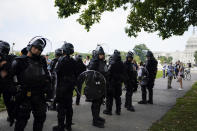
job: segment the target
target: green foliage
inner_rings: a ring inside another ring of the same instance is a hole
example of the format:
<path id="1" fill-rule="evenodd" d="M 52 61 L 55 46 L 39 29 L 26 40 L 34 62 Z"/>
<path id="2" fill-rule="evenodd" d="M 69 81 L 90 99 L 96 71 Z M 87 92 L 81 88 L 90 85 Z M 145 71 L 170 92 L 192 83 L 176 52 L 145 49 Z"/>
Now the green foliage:
<path id="1" fill-rule="evenodd" d="M 16 57 L 17 56 L 20 56 L 21 54 L 21 52 L 15 52 Z"/>
<path id="2" fill-rule="evenodd" d="M 159 56 L 158 60 L 159 59 L 162 65 L 163 64 L 166 62 L 167 58 L 164 56 Z"/>
<path id="3" fill-rule="evenodd" d="M 161 56 L 157 58 L 160 60 L 161 64 L 167 63 L 168 64 L 172 62 L 173 58 L 171 57 L 169 57 Z"/>
<path id="4" fill-rule="evenodd" d="M 197 64 L 197 51 L 195 51 L 194 55 L 195 59 L 195 63 Z"/>
<path id="5" fill-rule="evenodd" d="M 145 44 L 138 44 L 140 45 L 136 45 L 133 49 L 135 54 L 139 56 L 140 60 L 140 61 L 145 62 L 146 58 L 146 55 L 144 51 L 147 50 L 149 50 L 146 46 Z"/>
<path id="6" fill-rule="evenodd" d="M 195 131 L 197 128 L 197 107 L 197 83 L 195 83 L 190 91 L 188 91 L 184 97 L 180 98 L 177 99 L 177 101 L 176 105 L 165 114 L 162 119 L 153 124 L 151 128 L 148 130 L 153 131 Z"/>
<path id="7" fill-rule="evenodd" d="M 141 61 L 140 57 L 138 55 L 134 55 L 134 60 L 138 63 L 142 62 Z"/>
<path id="8" fill-rule="evenodd" d="M 55 0 L 55 6 L 59 8 L 58 13 L 59 18 L 66 18 L 74 14 L 80 13 L 80 17 L 77 20 L 80 24 L 84 26 L 87 31 L 89 31 L 92 25 L 96 23 L 100 22 L 102 14 L 107 11 L 113 12 L 116 8 L 122 8 L 125 10 L 129 10 L 130 12 L 127 18 L 127 22 L 128 26 L 125 29 L 125 31 L 130 38 L 132 36 L 137 37 L 137 34 L 143 30 L 147 32 L 158 32 L 158 35 L 165 39 L 170 37 L 173 35 L 182 35 L 186 31 L 187 31 L 190 25 L 197 26 L 197 0 Z"/>
<path id="9" fill-rule="evenodd" d="M 172 62 L 173 58 L 173 56 L 172 58 L 171 56 L 167 58 L 167 62 L 168 64 Z"/>
<path id="10" fill-rule="evenodd" d="M 5 106 L 3 100 L 2 96 L 1 98 L 0 96 L 0 111 L 1 111 L 5 110 Z"/>
<path id="11" fill-rule="evenodd" d="M 122 61 L 125 61 L 126 60 L 126 56 L 127 52 L 121 51 L 120 50 L 121 56 Z"/>
<path id="12" fill-rule="evenodd" d="M 50 52 L 49 55 L 49 59 L 54 59 L 55 57 L 55 53 L 54 52 Z"/>

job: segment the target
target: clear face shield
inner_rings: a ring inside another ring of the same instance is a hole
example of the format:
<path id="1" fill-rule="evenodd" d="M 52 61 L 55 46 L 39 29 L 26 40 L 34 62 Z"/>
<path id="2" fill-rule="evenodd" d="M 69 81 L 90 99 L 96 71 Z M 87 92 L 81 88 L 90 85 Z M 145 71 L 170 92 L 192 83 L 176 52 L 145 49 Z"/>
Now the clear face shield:
<path id="1" fill-rule="evenodd" d="M 45 55 L 49 54 L 52 50 L 52 42 L 48 39 L 44 37 L 40 36 L 35 36 L 37 37 L 32 38 L 30 41 L 28 45 L 32 45 L 33 46 L 39 50 L 41 51 L 41 55 Z"/>
<path id="2" fill-rule="evenodd" d="M 100 47 L 102 47 L 105 53 L 104 58 L 107 62 L 108 62 L 111 55 L 113 54 L 114 50 L 115 49 L 112 49 L 109 45 L 105 43 L 100 43 L 102 44 L 97 44 L 96 50 Z"/>

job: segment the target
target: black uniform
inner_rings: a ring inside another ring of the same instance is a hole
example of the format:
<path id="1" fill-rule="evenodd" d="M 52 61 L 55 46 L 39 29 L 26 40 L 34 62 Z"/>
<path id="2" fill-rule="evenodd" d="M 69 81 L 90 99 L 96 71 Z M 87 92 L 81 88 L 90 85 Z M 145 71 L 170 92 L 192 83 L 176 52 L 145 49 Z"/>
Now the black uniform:
<path id="1" fill-rule="evenodd" d="M 90 70 L 94 70 L 100 72 L 106 79 L 107 77 L 107 68 L 106 61 L 103 59 L 99 59 L 99 55 L 103 55 L 105 54 L 103 48 L 101 46 L 97 46 L 97 49 L 92 52 L 93 57 L 90 62 L 88 68 Z M 91 107 L 93 119 L 93 125 L 100 128 L 104 128 L 105 119 L 101 118 L 100 115 L 100 109 L 101 105 L 103 102 L 103 100 L 104 96 L 102 97 L 101 98 L 92 100 L 92 105 Z"/>
<path id="2" fill-rule="evenodd" d="M 57 126 L 52 129 L 60 131 L 64 131 L 65 125 L 67 129 L 67 130 L 71 130 L 72 121 L 73 111 L 72 105 L 73 99 L 72 101 L 73 95 L 73 91 L 76 84 L 77 77 L 76 66 L 76 61 L 69 55 L 72 54 L 74 52 L 72 44 L 68 43 L 65 43 L 62 48 L 66 47 L 65 48 L 65 53 L 68 55 L 60 57 L 56 66 L 57 80 L 58 80 L 56 92 L 57 111 L 58 113 L 57 117 L 58 119 L 58 126 Z M 72 53 L 68 51 L 71 49 L 70 45 L 71 47 L 72 45 L 72 51 L 73 49 Z M 65 118 L 66 116 L 66 124 L 64 124 Z"/>
<path id="3" fill-rule="evenodd" d="M 135 111 L 133 106 L 132 105 L 132 99 L 133 91 L 135 91 L 137 87 L 137 85 L 136 78 L 137 80 L 136 72 L 135 68 L 132 62 L 133 61 L 129 61 L 127 56 L 127 60 L 124 63 L 124 67 L 126 76 L 127 78 L 125 82 L 126 92 L 125 108 L 127 108 L 127 110 L 131 111 Z M 129 57 L 133 58 L 133 56 L 129 56 Z M 129 51 L 128 55 L 130 53 Z M 132 53 L 131 53 L 132 55 L 134 54 Z"/>
<path id="4" fill-rule="evenodd" d="M 82 58 L 79 54 L 76 59 L 76 62 L 77 66 L 76 64 L 77 68 L 77 76 L 79 76 L 82 72 L 86 71 L 86 65 L 83 63 Z M 79 92 L 78 94 L 77 92 L 76 103 L 76 105 L 79 105 L 80 101 L 80 99 L 81 95 L 79 93 L 81 93 L 82 87 L 82 85 L 79 81 L 77 84 L 77 88 Z"/>
<path id="5" fill-rule="evenodd" d="M 5 61 L 7 62 L 0 70 L 2 70 L 6 71 L 8 75 L 4 78 L 0 78 L 1 89 L 0 89 L 3 95 L 4 103 L 6 107 L 8 115 L 8 119 L 6 119 L 12 123 L 13 123 L 14 119 L 13 112 L 14 114 L 13 110 L 14 106 L 14 99 L 13 99 L 15 95 L 16 91 L 14 87 L 13 79 L 12 76 L 11 65 L 13 60 L 15 56 L 9 55 L 7 57 L 6 55 Z"/>
<path id="6" fill-rule="evenodd" d="M 5 72 L 8 74 L 4 77 L 0 75 L 0 97 L 2 93 L 3 95 L 4 103 L 6 107 L 8 115 L 8 119 L 6 120 L 10 121 L 11 126 L 12 125 L 14 121 L 13 111 L 14 105 L 14 98 L 13 100 L 15 93 L 16 89 L 15 91 L 13 84 L 13 81 L 11 67 L 12 61 L 13 61 L 15 56 L 13 55 L 8 55 L 10 49 L 10 45 L 6 42 L 2 41 L 0 41 L 0 62 L 6 62 L 5 64 L 0 67 L 0 72 L 4 71 Z"/>
<path id="7" fill-rule="evenodd" d="M 56 110 L 56 101 L 55 97 L 57 84 L 57 76 L 55 68 L 59 58 L 61 57 L 63 52 L 62 53 L 62 49 L 58 48 L 60 49 L 56 49 L 55 52 L 55 57 L 51 62 L 49 66 L 51 76 L 52 86 L 52 100 L 53 98 L 52 105 L 50 107 L 51 110 Z"/>
<path id="8" fill-rule="evenodd" d="M 92 105 L 91 107 L 93 119 L 93 125 L 104 125 L 103 119 L 99 116 L 100 112 L 100 108 L 102 103 L 103 103 L 103 98 L 99 98 L 101 99 L 96 99 L 92 100 Z M 89 67 L 88 69 L 90 70 L 94 70 L 99 72 L 105 76 L 106 76 L 107 71 L 106 62 L 103 60 L 96 59 L 92 59 L 90 62 Z"/>
<path id="9" fill-rule="evenodd" d="M 110 59 L 109 63 L 108 74 L 109 84 L 107 88 L 107 95 L 106 108 L 107 109 L 102 112 L 105 114 L 111 115 L 112 114 L 113 98 L 115 98 L 116 106 L 116 114 L 120 115 L 121 108 L 121 104 L 122 86 L 122 82 L 125 80 L 123 79 L 124 73 L 124 66 L 122 61 L 121 60 L 120 53 L 118 52 L 114 52 L 114 53 Z"/>
<path id="10" fill-rule="evenodd" d="M 31 111 L 33 114 L 34 118 L 33 131 L 42 131 L 44 120 L 45 122 L 46 116 L 46 94 L 50 93 L 48 92 L 50 88 L 50 79 L 49 74 L 47 68 L 47 64 L 45 58 L 40 56 L 38 57 L 34 57 L 22 56 L 16 58 L 12 65 L 13 71 L 15 76 L 16 74 L 18 82 L 18 83 L 21 87 L 19 92 L 17 92 L 16 99 L 17 106 L 16 111 L 16 118 L 15 131 L 23 131 L 30 117 Z"/>
<path id="11" fill-rule="evenodd" d="M 148 89 L 149 93 L 149 100 L 147 102 L 151 104 L 153 104 L 153 89 L 156 76 L 157 72 L 157 66 L 158 62 L 157 61 L 154 57 L 152 53 L 151 51 L 150 57 L 149 55 L 150 59 L 146 61 L 145 68 L 147 69 L 148 73 L 148 83 L 146 87 L 145 89 L 144 87 L 143 94 L 146 95 L 146 88 Z"/>
<path id="12" fill-rule="evenodd" d="M 17 89 L 17 93 L 15 97 L 16 101 L 14 102 L 16 103 L 15 112 L 16 121 L 15 126 L 15 131 L 24 131 L 24 129 L 30 117 L 31 112 L 33 113 L 34 119 L 33 127 L 33 131 L 42 131 L 43 125 L 46 118 L 46 111 L 47 105 L 45 100 L 50 99 L 51 84 L 49 72 L 48 73 L 46 59 L 38 53 L 42 52 L 45 47 L 47 43 L 45 38 L 41 37 L 34 37 L 29 43 L 27 47 L 27 50 L 29 54 L 18 57 L 13 61 L 12 65 L 12 69 L 15 80 L 18 84 Z M 34 54 L 32 51 L 33 47 L 34 49 Z"/>

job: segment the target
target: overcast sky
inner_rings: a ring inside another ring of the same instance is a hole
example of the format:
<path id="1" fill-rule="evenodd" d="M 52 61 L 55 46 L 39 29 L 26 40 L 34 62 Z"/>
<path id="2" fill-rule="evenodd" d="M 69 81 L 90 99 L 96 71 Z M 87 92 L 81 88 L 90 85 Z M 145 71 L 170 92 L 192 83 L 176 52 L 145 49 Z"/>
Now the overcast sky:
<path id="1" fill-rule="evenodd" d="M 187 39 L 192 35 L 192 27 L 182 36 L 176 36 L 169 38 L 171 39 L 163 40 L 156 33 L 150 34 L 143 32 L 141 32 L 137 38 L 132 38 L 128 37 L 124 31 L 126 24 L 126 20 L 128 13 L 121 9 L 119 9 L 114 12 L 107 12 L 103 14 L 100 23 L 96 24 L 91 28 L 90 32 L 86 32 L 83 26 L 76 22 L 78 15 L 72 16 L 66 19 L 59 19 L 57 13 L 57 8 L 54 7 L 54 0 L 0 0 L 0 39 L 6 41 L 10 43 L 16 43 L 15 49 L 19 50 L 27 45 L 29 41 L 32 37 L 40 35 L 45 37 L 51 40 L 53 48 L 53 50 L 61 46 L 61 41 L 66 41 L 71 43 L 75 46 L 75 51 L 82 52 L 89 52 L 94 49 L 98 43 L 105 43 L 105 49 L 109 51 L 116 49 L 124 51 L 132 50 L 135 45 L 138 44 L 145 43 L 150 50 L 155 51 L 161 51 L 170 52 L 178 50 L 183 51 L 185 47 Z"/>

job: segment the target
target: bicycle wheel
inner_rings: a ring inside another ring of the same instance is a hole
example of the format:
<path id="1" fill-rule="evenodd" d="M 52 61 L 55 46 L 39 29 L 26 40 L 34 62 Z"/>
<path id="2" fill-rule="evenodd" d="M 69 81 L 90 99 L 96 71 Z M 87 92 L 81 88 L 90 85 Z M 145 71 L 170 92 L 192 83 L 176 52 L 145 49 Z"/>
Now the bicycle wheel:
<path id="1" fill-rule="evenodd" d="M 187 80 L 191 80 L 191 74 L 187 74 Z"/>
<path id="2" fill-rule="evenodd" d="M 184 75 L 183 80 L 187 80 L 187 73 L 184 73 Z"/>

